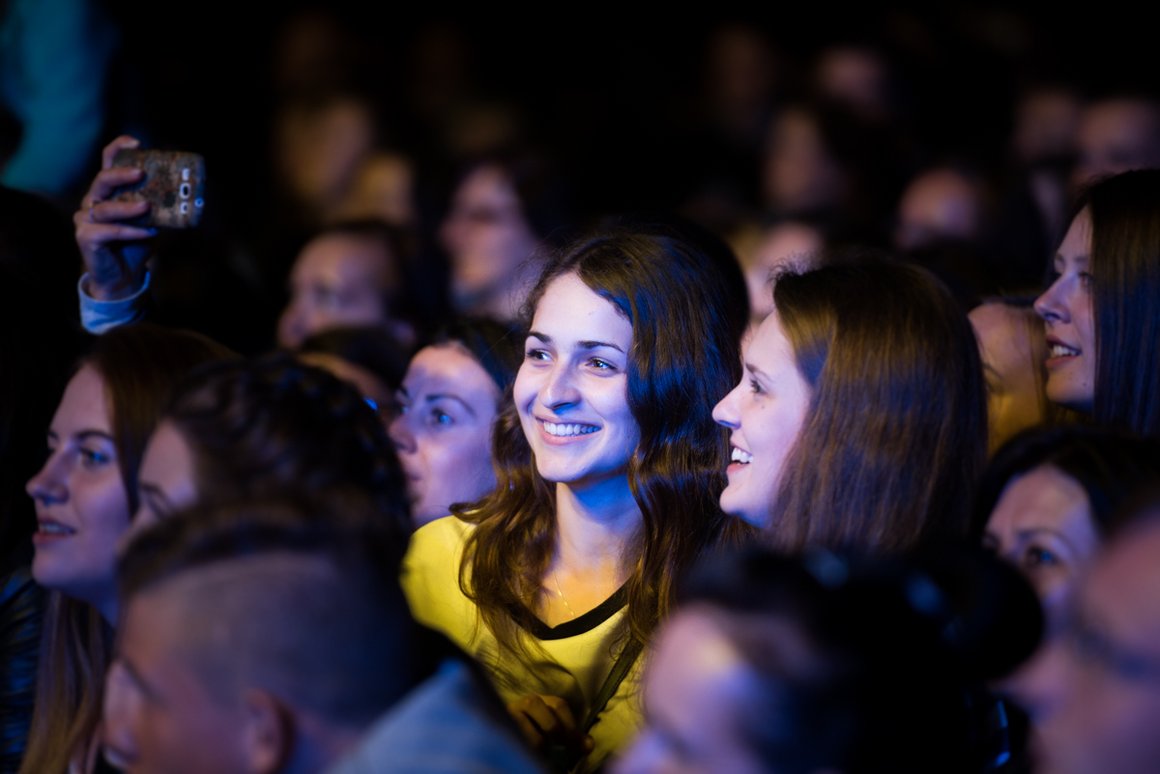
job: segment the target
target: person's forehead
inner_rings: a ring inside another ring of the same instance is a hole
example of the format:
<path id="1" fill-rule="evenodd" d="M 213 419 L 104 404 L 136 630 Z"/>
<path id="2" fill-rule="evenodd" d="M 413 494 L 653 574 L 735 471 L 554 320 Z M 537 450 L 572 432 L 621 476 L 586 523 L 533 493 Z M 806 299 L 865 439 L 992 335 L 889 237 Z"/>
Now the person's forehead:
<path id="1" fill-rule="evenodd" d="M 294 267 L 296 275 L 338 276 L 356 272 L 361 273 L 385 271 L 390 263 L 390 257 L 383 246 L 370 239 L 344 234 L 328 234 L 316 238 L 303 248 Z"/>

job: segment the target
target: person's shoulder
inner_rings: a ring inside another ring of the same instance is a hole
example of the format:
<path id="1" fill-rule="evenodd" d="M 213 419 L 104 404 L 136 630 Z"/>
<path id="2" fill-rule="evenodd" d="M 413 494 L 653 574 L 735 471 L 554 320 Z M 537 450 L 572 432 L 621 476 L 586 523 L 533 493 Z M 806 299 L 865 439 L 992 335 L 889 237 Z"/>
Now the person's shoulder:
<path id="1" fill-rule="evenodd" d="M 433 590 L 445 588 L 452 579 L 458 577 L 459 563 L 467 540 L 475 526 L 452 515 L 433 520 L 420 526 L 412 533 L 404 559 L 402 580 L 407 593 L 413 595 L 419 593 L 421 588 L 429 587 Z"/>
<path id="2" fill-rule="evenodd" d="M 541 774 L 548 771 L 525 745 L 491 686 L 466 654 L 449 654 L 435 672 L 377 721 L 354 751 L 329 770 L 327 774 L 357 774 L 394 771 L 419 772 L 523 772 Z"/>
<path id="3" fill-rule="evenodd" d="M 428 522 L 418 527 L 413 533 L 410 541 L 412 550 L 423 547 L 448 546 L 461 545 L 475 528 L 475 525 L 454 515 L 448 515 Z"/>

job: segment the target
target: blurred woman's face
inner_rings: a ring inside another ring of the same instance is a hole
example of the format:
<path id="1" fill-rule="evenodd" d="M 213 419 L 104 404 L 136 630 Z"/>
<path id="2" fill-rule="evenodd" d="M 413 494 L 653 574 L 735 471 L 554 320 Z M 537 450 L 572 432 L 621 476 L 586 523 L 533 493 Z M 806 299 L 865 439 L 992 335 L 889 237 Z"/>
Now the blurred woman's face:
<path id="1" fill-rule="evenodd" d="M 1052 465 L 1042 465 L 1012 479 L 1003 491 L 987 523 L 984 543 L 1022 571 L 1035 589 L 1042 603 L 1044 615 L 1044 632 L 1041 644 L 1034 654 L 996 686 L 997 690 L 1010 696 L 1029 714 L 1035 727 L 1059 707 L 1061 686 L 1056 673 L 1059 657 L 1066 646 L 1062 637 L 1081 575 L 1093 560 L 1100 543 L 1087 495 L 1079 483 Z M 1033 737 L 1039 732 L 1033 727 Z"/>
<path id="2" fill-rule="evenodd" d="M 1000 302 L 982 304 L 971 310 L 968 316 L 975 332 L 986 377 L 988 401 L 989 447 L 992 452 L 1022 429 L 1038 424 L 1045 420 L 1045 397 L 1037 371 L 1042 368 L 1045 347 L 1042 339 L 1033 340 L 1019 309 Z"/>
<path id="3" fill-rule="evenodd" d="M 741 731 L 747 710 L 754 704 L 758 690 L 756 676 L 712 617 L 694 607 L 676 613 L 659 633 L 655 649 L 650 653 L 643 684 L 644 724 L 635 739 L 613 766 L 613 774 L 700 774 L 765 772 L 766 768 L 744 739 Z"/>
<path id="4" fill-rule="evenodd" d="M 491 454 L 491 435 L 501 396 L 499 388 L 479 362 L 464 348 L 455 344 L 427 346 L 412 358 L 397 396 L 398 409 L 390 424 L 390 435 L 406 475 L 412 518 L 416 526 L 448 514 L 452 503 L 474 501 L 491 491 L 496 484 Z"/>
<path id="5" fill-rule="evenodd" d="M 504 306 L 510 295 L 514 305 L 525 289 L 513 286 L 520 267 L 535 251 L 539 241 L 526 218 L 517 192 L 504 171 L 499 166 L 483 166 L 467 175 L 456 190 L 448 213 L 440 227 L 439 239 L 451 262 L 453 302 L 461 312 L 469 313 L 495 306 Z"/>
<path id="6" fill-rule="evenodd" d="M 162 420 L 151 435 L 143 453 L 138 481 L 139 507 L 133 523 L 133 532 L 167 518 L 175 512 L 194 504 L 198 494 L 196 480 L 195 460 L 192 450 L 186 440 L 170 421 Z"/>
<path id="7" fill-rule="evenodd" d="M 731 458 L 727 468 L 728 484 L 720 496 L 720 504 L 723 510 L 756 526 L 767 526 L 785 462 L 805 421 L 812 390 L 798 369 L 792 346 L 782 329 L 777 311 L 768 316 L 745 346 L 744 362 L 745 372 L 740 383 L 715 406 L 713 416 L 718 423 L 730 429 Z"/>
<path id="8" fill-rule="evenodd" d="M 35 502 L 38 528 L 33 538 L 35 550 L 32 573 L 39 584 L 94 605 L 111 621 L 116 609 L 115 560 L 117 543 L 130 525 L 130 512 L 113 431 L 113 419 L 103 378 L 95 368 L 85 365 L 69 381 L 47 433 L 49 456 L 40 471 L 29 480 L 26 489 Z"/>
<path id="9" fill-rule="evenodd" d="M 988 520 L 984 539 L 986 544 L 1019 568 L 1034 586 L 1044 606 L 1049 629 L 1058 624 L 1074 591 L 1079 575 L 1093 558 L 1100 541 L 1087 495 L 1079 483 L 1055 466 L 1042 465 L 1012 479 L 1006 486 Z"/>

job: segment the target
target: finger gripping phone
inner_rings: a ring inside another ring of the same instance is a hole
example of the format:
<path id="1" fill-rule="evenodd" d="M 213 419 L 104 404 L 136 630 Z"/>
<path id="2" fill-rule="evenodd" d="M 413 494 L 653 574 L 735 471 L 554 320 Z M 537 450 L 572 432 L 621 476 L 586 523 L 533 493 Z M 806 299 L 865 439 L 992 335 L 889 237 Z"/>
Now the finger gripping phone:
<path id="1" fill-rule="evenodd" d="M 119 150 L 115 156 L 112 165 L 142 168 L 146 175 L 137 183 L 120 188 L 110 199 L 121 201 L 133 201 L 144 199 L 150 202 L 150 210 L 142 217 L 130 222 L 134 225 L 172 229 L 192 228 L 198 226 L 203 215 L 205 188 L 205 161 L 200 154 L 190 152 L 135 148 Z"/>

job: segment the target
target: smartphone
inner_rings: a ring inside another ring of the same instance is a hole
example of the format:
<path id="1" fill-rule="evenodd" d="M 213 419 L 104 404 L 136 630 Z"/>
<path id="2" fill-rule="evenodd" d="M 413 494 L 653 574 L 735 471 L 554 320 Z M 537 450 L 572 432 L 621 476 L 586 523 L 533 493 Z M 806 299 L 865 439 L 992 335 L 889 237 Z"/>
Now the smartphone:
<path id="1" fill-rule="evenodd" d="M 135 201 L 144 199 L 150 202 L 150 211 L 142 217 L 130 222 L 134 225 L 171 229 L 193 228 L 199 225 L 204 207 L 205 181 L 205 161 L 200 154 L 190 152 L 135 148 L 118 150 L 113 162 L 114 166 L 138 167 L 146 172 L 141 182 L 120 188 L 110 199 L 121 201 Z"/>

